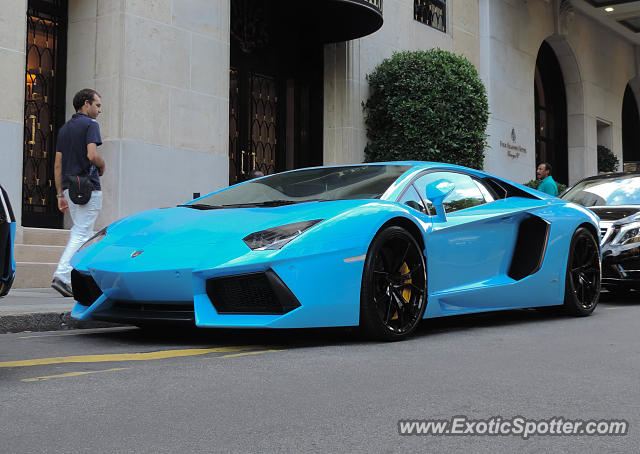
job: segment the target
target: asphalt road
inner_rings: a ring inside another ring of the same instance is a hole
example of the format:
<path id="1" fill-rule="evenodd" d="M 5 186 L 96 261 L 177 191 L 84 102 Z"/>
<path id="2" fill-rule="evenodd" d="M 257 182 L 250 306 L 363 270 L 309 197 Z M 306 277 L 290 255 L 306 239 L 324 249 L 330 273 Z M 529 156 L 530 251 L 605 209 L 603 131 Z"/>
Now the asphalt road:
<path id="1" fill-rule="evenodd" d="M 235 452 L 581 452 L 640 452 L 640 345 L 639 341 L 640 297 L 636 294 L 614 302 L 605 295 L 593 317 L 575 318 L 529 310 L 431 320 L 422 324 L 417 335 L 401 343 L 373 343 L 360 340 L 352 330 L 256 331 L 219 331 L 187 332 L 170 329 L 154 332 L 128 328 L 0 335 L 0 453 L 80 453 L 125 452 L 146 453 Z M 538 420 L 560 417 L 573 420 L 623 419 L 629 422 L 629 433 L 624 436 L 470 436 L 399 436 L 398 419 L 447 419 L 463 414 L 472 419 L 523 417 Z"/>

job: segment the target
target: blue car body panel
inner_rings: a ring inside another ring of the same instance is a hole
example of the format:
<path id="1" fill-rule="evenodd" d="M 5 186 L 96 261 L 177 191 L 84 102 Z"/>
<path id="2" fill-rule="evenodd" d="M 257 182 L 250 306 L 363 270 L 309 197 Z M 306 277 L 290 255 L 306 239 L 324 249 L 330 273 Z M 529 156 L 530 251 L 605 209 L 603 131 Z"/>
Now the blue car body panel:
<path id="1" fill-rule="evenodd" d="M 16 224 L 14 215 L 6 192 L 0 185 L 0 297 L 5 296 L 9 291 L 15 277 L 16 263 L 14 257 L 14 249 L 16 230 Z"/>
<path id="2" fill-rule="evenodd" d="M 150 210 L 130 216 L 109 226 L 104 239 L 78 252 L 71 261 L 76 272 L 92 278 L 101 293 L 95 300 L 76 304 L 71 315 L 78 320 L 101 319 L 97 315 L 115 314 L 114 304 L 120 301 L 145 303 L 153 302 L 157 308 L 187 301 L 193 304 L 193 323 L 200 327 L 239 327 L 302 328 L 358 325 L 362 276 L 367 252 L 377 233 L 387 224 L 400 224 L 419 233 L 427 264 L 427 307 L 424 317 L 428 318 L 486 311 L 562 304 L 569 245 L 574 232 L 580 225 L 588 225 L 597 234 L 597 217 L 584 208 L 478 171 L 458 166 L 435 163 L 388 163 L 409 165 L 410 169 L 398 178 L 379 199 L 319 201 L 273 207 L 233 208 L 202 211 L 185 207 Z M 502 199 L 447 214 L 446 221 L 417 211 L 396 201 L 417 176 L 436 169 L 461 172 L 480 178 L 489 177 L 518 189 L 521 195 Z M 206 289 L 210 279 L 248 275 L 273 272 L 300 305 L 282 314 L 218 313 Z M 510 278 L 509 272 L 520 221 L 534 217 L 549 225 L 542 263 L 536 272 L 521 279 Z M 242 239 L 253 233 L 286 224 L 323 219 L 278 250 L 251 250 Z"/>

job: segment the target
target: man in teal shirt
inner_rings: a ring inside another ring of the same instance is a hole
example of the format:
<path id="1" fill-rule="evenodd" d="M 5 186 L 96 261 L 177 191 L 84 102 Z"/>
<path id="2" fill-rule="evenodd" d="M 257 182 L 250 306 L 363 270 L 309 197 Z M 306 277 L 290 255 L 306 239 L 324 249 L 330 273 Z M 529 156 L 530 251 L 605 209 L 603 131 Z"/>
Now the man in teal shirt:
<path id="1" fill-rule="evenodd" d="M 537 177 L 541 182 L 537 189 L 542 192 L 546 193 L 553 196 L 558 196 L 558 191 L 557 184 L 550 175 L 551 171 L 551 165 L 547 163 L 540 163 L 537 168 L 536 173 Z"/>

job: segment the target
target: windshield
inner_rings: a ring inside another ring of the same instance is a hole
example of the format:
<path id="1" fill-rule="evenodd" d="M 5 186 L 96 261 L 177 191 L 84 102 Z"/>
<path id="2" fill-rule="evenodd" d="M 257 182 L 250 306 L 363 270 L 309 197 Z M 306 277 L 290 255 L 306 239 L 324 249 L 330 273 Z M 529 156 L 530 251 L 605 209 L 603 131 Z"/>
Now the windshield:
<path id="1" fill-rule="evenodd" d="M 586 181 L 579 183 L 563 196 L 563 199 L 589 207 L 596 206 L 640 205 L 640 175 L 636 176 L 622 176 Z"/>
<path id="2" fill-rule="evenodd" d="M 330 167 L 307 169 L 271 175 L 254 181 L 230 187 L 222 191 L 200 199 L 192 205 L 186 206 L 205 207 L 254 206 L 258 205 L 273 206 L 312 201 L 321 201 L 359 199 L 377 199 L 411 166 L 401 165 L 363 165 L 358 166 Z"/>

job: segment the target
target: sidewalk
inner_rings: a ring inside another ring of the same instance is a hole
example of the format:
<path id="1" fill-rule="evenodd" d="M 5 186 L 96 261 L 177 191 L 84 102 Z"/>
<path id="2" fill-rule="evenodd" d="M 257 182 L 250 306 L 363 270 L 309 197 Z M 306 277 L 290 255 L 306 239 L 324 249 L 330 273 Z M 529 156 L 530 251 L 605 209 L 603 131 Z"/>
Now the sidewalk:
<path id="1" fill-rule="evenodd" d="M 58 292 L 51 288 L 33 288 L 31 289 L 11 289 L 8 295 L 0 300 L 0 334 L 14 332 L 64 330 L 82 328 L 93 328 L 117 325 L 99 322 L 81 322 L 71 319 L 70 313 L 74 305 L 73 297 L 62 297 Z"/>

